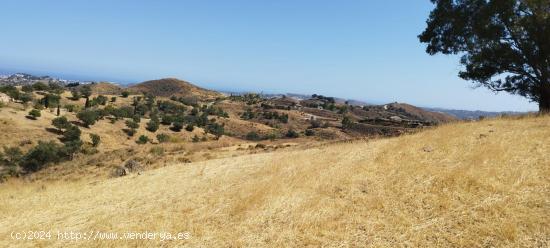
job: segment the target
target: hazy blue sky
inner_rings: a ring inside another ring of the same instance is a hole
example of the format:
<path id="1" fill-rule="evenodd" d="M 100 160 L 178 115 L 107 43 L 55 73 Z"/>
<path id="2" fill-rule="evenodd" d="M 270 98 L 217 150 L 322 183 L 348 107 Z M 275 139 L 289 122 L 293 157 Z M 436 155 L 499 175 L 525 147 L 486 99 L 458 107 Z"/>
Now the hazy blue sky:
<path id="1" fill-rule="evenodd" d="M 496 95 L 484 89 L 471 89 L 472 84 L 457 78 L 459 68 L 458 57 L 428 56 L 416 37 L 423 29 L 432 4 L 427 0 L 364 1 L 256 1 L 102 1 L 45 1 L 5 0 L 0 3 L 0 69 L 124 82 L 136 82 L 164 77 L 178 77 L 208 88 L 230 90 L 245 90 L 271 92 L 315 93 L 356 99 L 376 103 L 399 101 L 421 106 L 489 110 L 538 110 L 537 106 L 520 97 L 503 94 Z"/>

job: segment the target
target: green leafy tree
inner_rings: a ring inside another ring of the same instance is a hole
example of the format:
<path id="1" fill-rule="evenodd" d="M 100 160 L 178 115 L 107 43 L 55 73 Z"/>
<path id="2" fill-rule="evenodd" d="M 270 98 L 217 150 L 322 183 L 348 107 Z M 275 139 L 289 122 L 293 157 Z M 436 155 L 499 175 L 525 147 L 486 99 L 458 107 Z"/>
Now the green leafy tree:
<path id="1" fill-rule="evenodd" d="M 151 115 L 151 120 L 147 123 L 146 128 L 147 130 L 151 132 L 155 132 L 159 129 L 159 125 L 160 123 L 158 118 L 157 115 L 153 115 L 152 117 Z"/>
<path id="2" fill-rule="evenodd" d="M 88 127 L 94 124 L 99 118 L 99 113 L 97 112 L 98 111 L 85 109 L 85 110 L 80 111 L 77 115 L 77 118 L 83 123 L 85 127 Z"/>
<path id="3" fill-rule="evenodd" d="M 80 140 L 81 135 L 81 131 L 77 126 L 73 125 L 69 125 L 63 133 L 63 136 L 62 140 L 64 143 L 67 142 Z"/>
<path id="4" fill-rule="evenodd" d="M 538 103 L 540 112 L 546 113 L 550 112 L 550 0 L 515 0 L 497 1 L 463 0 L 459 1 L 443 0 L 432 0 L 435 6 L 427 21 L 427 26 L 423 33 L 419 35 L 420 42 L 427 43 L 427 52 L 431 55 L 440 53 L 445 54 L 457 54 L 461 55 L 460 63 L 465 67 L 458 74 L 463 79 L 472 81 L 478 86 L 482 86 L 496 92 L 504 91 L 513 94 L 517 94 Z"/>
<path id="5" fill-rule="evenodd" d="M 23 156 L 23 154 L 20 148 L 15 146 L 13 147 L 3 147 L 4 151 L 1 155 L 0 157 L 1 159 L 1 163 L 9 167 L 13 167 L 18 165 Z"/>
<path id="6" fill-rule="evenodd" d="M 31 86 L 33 85 L 23 85 L 22 87 L 22 91 L 28 93 L 30 93 L 34 91 L 33 87 Z"/>
<path id="7" fill-rule="evenodd" d="M 71 91 L 72 97 L 71 95 L 71 100 L 74 100 L 75 101 L 80 99 L 82 95 L 81 95 L 80 91 L 75 88 L 74 87 Z"/>
<path id="8" fill-rule="evenodd" d="M 29 102 L 33 101 L 33 97 L 32 93 L 23 93 L 25 94 L 20 94 L 19 99 L 23 104 L 27 104 Z"/>
<path id="9" fill-rule="evenodd" d="M 47 86 L 46 84 L 41 82 L 36 82 L 38 83 L 34 83 L 32 86 L 35 91 L 45 91 L 49 90 L 48 84 Z"/>
<path id="10" fill-rule="evenodd" d="M 38 145 L 34 147 L 25 154 L 22 159 L 20 164 L 26 171 L 30 172 L 34 172 L 44 168 L 47 164 L 57 162 L 61 160 L 61 156 L 62 146 L 52 141 L 46 142 L 38 141 Z"/>
<path id="11" fill-rule="evenodd" d="M 291 129 L 289 129 L 286 134 L 285 136 L 288 138 L 298 138 L 299 136 L 299 134 L 295 131 Z"/>
<path id="12" fill-rule="evenodd" d="M 127 91 L 123 91 L 122 93 L 121 91 L 121 95 L 123 98 L 127 98 L 129 96 L 129 92 Z"/>
<path id="13" fill-rule="evenodd" d="M 92 94 L 92 90 L 90 86 L 88 85 L 83 85 L 80 89 L 80 93 L 86 100 L 85 104 L 85 108 L 86 108 L 90 107 L 90 103 L 89 98 Z"/>
<path id="14" fill-rule="evenodd" d="M 125 123 L 128 128 L 127 134 L 130 136 L 132 136 L 136 133 L 136 129 L 139 128 L 139 124 L 132 120 L 127 120 Z"/>
<path id="15" fill-rule="evenodd" d="M 57 117 L 52 120 L 52 125 L 57 128 L 60 132 L 67 128 L 71 125 L 68 120 L 65 116 L 60 116 L 62 117 Z"/>

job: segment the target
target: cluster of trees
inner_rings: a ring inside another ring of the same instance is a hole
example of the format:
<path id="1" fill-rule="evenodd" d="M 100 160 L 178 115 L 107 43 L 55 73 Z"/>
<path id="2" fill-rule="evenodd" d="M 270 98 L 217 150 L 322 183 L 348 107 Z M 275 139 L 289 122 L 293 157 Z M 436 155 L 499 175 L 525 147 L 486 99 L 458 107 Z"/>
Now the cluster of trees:
<path id="1" fill-rule="evenodd" d="M 280 114 L 277 112 L 272 112 L 266 111 L 262 113 L 262 117 L 265 119 L 274 119 L 279 121 L 282 123 L 288 123 L 289 118 L 288 114 Z"/>
<path id="2" fill-rule="evenodd" d="M 78 153 L 81 149 L 83 143 L 81 139 L 81 132 L 79 128 L 68 121 L 66 117 L 63 116 L 52 119 L 52 125 L 57 128 L 61 136 L 60 138 L 61 144 L 54 141 L 38 141 L 38 144 L 30 149 L 24 154 L 19 147 L 5 147 L 3 153 L 0 153 L 0 163 L 8 167 L 9 173 L 13 175 L 16 175 L 22 172 L 29 173 L 37 171 L 52 163 L 57 163 L 65 160 L 69 160 L 73 159 L 74 154 Z M 100 143 L 100 137 L 95 134 L 91 134 L 92 146 L 97 147 Z"/>
<path id="3" fill-rule="evenodd" d="M 240 101 L 244 102 L 248 105 L 251 105 L 259 103 L 262 101 L 262 97 L 258 94 L 254 93 L 249 93 L 241 95 L 236 95 L 230 94 L 232 95 L 228 98 L 232 101 Z"/>

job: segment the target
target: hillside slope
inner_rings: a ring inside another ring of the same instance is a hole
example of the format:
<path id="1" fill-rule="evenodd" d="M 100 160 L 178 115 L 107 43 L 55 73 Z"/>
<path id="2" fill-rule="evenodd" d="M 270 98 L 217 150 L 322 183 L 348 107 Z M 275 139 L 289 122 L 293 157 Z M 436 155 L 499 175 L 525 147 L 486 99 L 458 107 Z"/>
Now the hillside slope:
<path id="1" fill-rule="evenodd" d="M 233 246 L 258 247 L 327 246 L 334 247 L 393 246 L 404 245 L 416 247 L 436 246 L 491 247 L 547 247 L 550 243 L 550 202 L 550 169 L 550 117 L 485 120 L 481 122 L 450 124 L 412 135 L 380 140 L 335 144 L 304 150 L 282 151 L 186 164 L 176 164 L 159 169 L 105 181 L 62 182 L 40 185 L 12 181 L 0 187 L 0 246 L 54 245 L 59 246 L 170 246 L 183 245 L 208 247 Z M 24 230 L 135 232 L 149 231 L 190 232 L 190 240 L 166 241 L 127 240 L 103 241 L 59 241 L 55 237 L 48 241 L 31 240 L 15 241 L 10 239 L 10 232 Z"/>
<path id="2" fill-rule="evenodd" d="M 214 99 L 223 95 L 221 93 L 201 88 L 190 83 L 189 82 L 173 78 L 164 78 L 166 79 L 152 80 L 148 81 L 137 84 L 130 87 L 127 89 L 136 93 L 144 93 L 142 92 L 150 93 L 156 96 L 165 97 L 175 96 L 182 97 L 196 97 L 200 99 Z"/>

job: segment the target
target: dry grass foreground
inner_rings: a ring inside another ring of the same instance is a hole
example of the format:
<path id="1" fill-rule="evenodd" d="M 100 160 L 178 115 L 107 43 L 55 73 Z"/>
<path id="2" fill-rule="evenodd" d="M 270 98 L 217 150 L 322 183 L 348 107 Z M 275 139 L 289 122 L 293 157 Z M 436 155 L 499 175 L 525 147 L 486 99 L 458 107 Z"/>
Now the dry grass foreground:
<path id="1" fill-rule="evenodd" d="M 179 164 L 130 176 L 92 183 L 86 181 L 40 185 L 12 181 L 0 186 L 0 247 L 32 246 L 83 247 L 106 246 L 110 247 L 177 246 L 225 247 L 287 247 L 322 246 L 337 247 L 392 246 L 489 247 L 547 247 L 550 243 L 550 117 L 531 117 L 520 119 L 495 119 L 472 123 L 450 124 L 417 134 L 382 140 L 329 145 L 300 151 L 282 151 L 186 164 Z M 146 231 L 190 232 L 190 240 L 171 241 L 123 240 L 109 241 L 59 241 L 55 236 L 49 241 L 15 241 L 10 238 L 10 232 L 27 230 L 128 232 L 133 231 Z"/>

